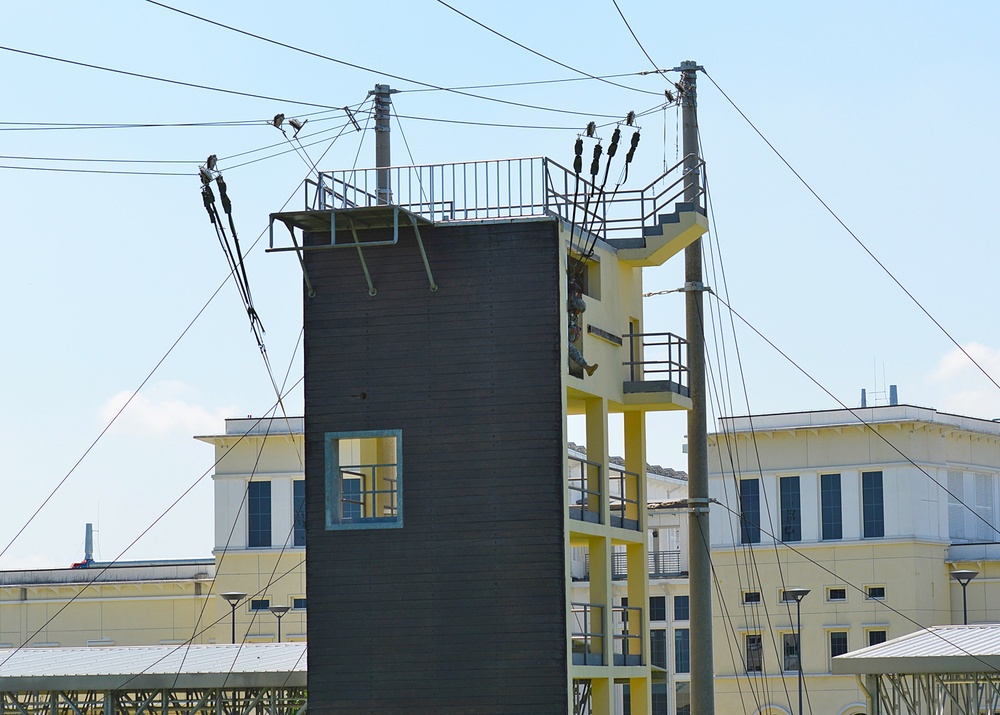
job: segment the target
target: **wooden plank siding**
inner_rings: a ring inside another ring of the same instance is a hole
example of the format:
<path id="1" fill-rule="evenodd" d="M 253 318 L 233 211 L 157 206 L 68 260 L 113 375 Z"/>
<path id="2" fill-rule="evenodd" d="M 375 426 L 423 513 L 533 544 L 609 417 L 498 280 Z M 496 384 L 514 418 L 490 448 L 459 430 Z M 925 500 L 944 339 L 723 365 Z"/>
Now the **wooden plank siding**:
<path id="1" fill-rule="evenodd" d="M 431 293 L 411 228 L 401 228 L 399 245 L 364 250 L 378 295 L 369 297 L 357 253 L 349 248 L 307 252 L 307 269 L 317 294 L 304 300 L 309 677 L 309 710 L 315 713 L 547 714 L 567 712 L 563 459 L 559 294 L 560 254 L 555 221 L 424 228 L 421 232 L 439 291 Z M 403 529 L 326 531 L 324 508 L 324 435 L 331 431 L 402 430 Z M 309 236 L 309 242 L 322 242 L 329 237 Z"/>

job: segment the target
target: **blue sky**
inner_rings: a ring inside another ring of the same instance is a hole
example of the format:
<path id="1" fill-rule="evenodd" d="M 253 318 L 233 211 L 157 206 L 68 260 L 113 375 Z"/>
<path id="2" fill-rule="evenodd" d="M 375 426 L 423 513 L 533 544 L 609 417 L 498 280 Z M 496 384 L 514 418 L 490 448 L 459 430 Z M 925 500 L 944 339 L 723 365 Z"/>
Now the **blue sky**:
<path id="1" fill-rule="evenodd" d="M 81 557 L 85 521 L 98 524 L 99 558 L 115 558 L 190 487 L 190 492 L 124 555 L 126 559 L 207 556 L 212 546 L 210 478 L 212 450 L 191 435 L 220 432 L 225 416 L 263 415 L 275 400 L 261 359 L 199 196 L 197 165 L 215 152 L 228 183 L 242 242 L 249 247 L 297 189 L 308 168 L 294 153 L 236 166 L 284 149 L 228 158 L 285 141 L 265 119 L 314 113 L 304 134 L 343 125 L 344 112 L 323 109 L 361 103 L 377 81 L 408 91 L 420 86 L 270 45 L 138 0 L 100 3 L 22 3 L 4 8 L 0 46 L 81 62 L 286 100 L 255 99 L 114 74 L 0 49 L 0 156 L 0 177 L 4 214 L 0 299 L 6 308 L 0 453 L 8 517 L 0 532 L 0 568 L 67 565 Z M 998 6 L 990 2 L 933 3 L 682 3 L 618 0 L 635 31 L 660 68 L 695 59 L 864 243 L 991 374 L 1000 376 L 1000 338 L 993 312 L 999 218 L 995 194 L 1000 151 L 995 128 Z M 989 418 L 1000 416 L 1000 390 L 977 372 L 795 178 L 704 75 L 699 80 L 699 116 L 715 220 L 711 254 L 724 261 L 730 303 L 846 405 L 857 405 L 861 391 L 898 383 L 901 401 Z M 431 0 L 383 2 L 377 15 L 360 3 L 177 2 L 172 6 L 292 45 L 404 77 L 446 87 L 559 79 L 579 76 L 506 42 Z M 545 154 L 569 165 L 573 142 L 588 118 L 656 107 L 658 97 L 590 81 L 478 90 L 481 94 L 583 114 L 538 111 L 440 92 L 403 91 L 393 97 L 395 113 L 407 117 L 564 127 L 560 129 L 504 129 L 404 118 L 393 124 L 393 163 L 431 163 Z M 651 69 L 610 1 L 540 3 L 455 1 L 454 6 L 536 50 L 592 74 L 636 73 Z M 829 408 L 838 405 L 744 328 L 739 330 L 741 378 L 732 339 L 715 367 L 740 413 Z M 248 254 L 247 269 L 275 372 L 300 378 L 301 278 L 292 254 L 266 254 L 260 242 Z M 646 116 L 634 174 L 644 184 L 677 158 L 675 109 Z M 373 164 L 373 135 L 346 131 L 335 144 L 309 148 L 324 170 Z M 652 419 L 650 461 L 683 470 L 683 415 Z M 206 303 L 205 309 L 126 410 L 17 539 L 15 534 L 97 438 L 124 398 L 135 391 Z M 647 328 L 683 332 L 682 298 L 675 294 L 647 301 Z M 30 130 L 23 123 L 181 124 L 239 121 L 240 126 Z M 679 265 L 647 272 L 648 290 L 674 289 L 682 282 Z M 38 167 L 182 173 L 166 176 L 37 171 Z M 664 79 L 651 74 L 619 80 L 647 92 L 662 92 Z M 130 160 L 128 164 L 40 161 L 37 157 Z M 287 409 L 301 412 L 301 391 L 292 391 Z"/>

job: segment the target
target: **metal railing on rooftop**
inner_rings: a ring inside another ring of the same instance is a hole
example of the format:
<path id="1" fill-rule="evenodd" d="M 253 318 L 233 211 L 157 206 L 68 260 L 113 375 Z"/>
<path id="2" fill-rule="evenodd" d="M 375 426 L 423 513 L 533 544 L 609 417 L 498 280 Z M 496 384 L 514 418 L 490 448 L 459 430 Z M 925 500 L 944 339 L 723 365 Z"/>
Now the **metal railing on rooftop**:
<path id="1" fill-rule="evenodd" d="M 545 156 L 484 161 L 325 171 L 305 183 L 306 211 L 329 211 L 386 205 L 386 200 L 379 195 L 379 174 L 389 177 L 388 205 L 399 207 L 432 222 L 483 221 L 554 215 L 603 239 L 641 237 L 646 229 L 658 226 L 660 216 L 673 211 L 674 204 L 683 200 L 694 185 L 694 201 L 700 204 L 704 190 L 693 184 L 693 178 L 704 169 L 699 159 L 693 171 L 685 171 L 683 159 L 646 186 L 635 189 L 595 185 L 584 175 L 578 175 Z"/>

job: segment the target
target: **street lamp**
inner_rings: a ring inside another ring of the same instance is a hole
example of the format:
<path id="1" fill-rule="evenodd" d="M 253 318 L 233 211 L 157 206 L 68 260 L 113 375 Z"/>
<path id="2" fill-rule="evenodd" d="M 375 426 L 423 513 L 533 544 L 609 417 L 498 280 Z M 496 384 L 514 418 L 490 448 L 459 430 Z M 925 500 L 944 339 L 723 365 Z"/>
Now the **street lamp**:
<path id="1" fill-rule="evenodd" d="M 964 625 L 968 625 L 968 615 L 967 606 L 966 587 L 980 572 L 976 570 L 953 570 L 950 574 L 951 577 L 959 582 L 962 588 L 963 600 L 963 619 Z"/>
<path id="2" fill-rule="evenodd" d="M 286 605 L 281 606 L 273 605 L 269 607 L 270 612 L 276 616 L 278 624 L 277 637 L 277 642 L 281 643 L 281 618 L 290 610 L 290 606 Z"/>
<path id="3" fill-rule="evenodd" d="M 236 607 L 242 600 L 246 598 L 247 594 L 240 592 L 226 592 L 224 593 L 218 594 L 230 604 L 232 611 L 232 643 L 236 644 L 235 613 Z"/>
<path id="4" fill-rule="evenodd" d="M 798 711 L 799 715 L 803 715 L 803 677 L 802 654 L 801 631 L 801 601 L 806 595 L 810 593 L 810 589 L 800 588 L 792 588 L 783 590 L 783 600 L 787 602 L 793 600 L 796 602 L 797 627 L 796 636 L 796 643 L 798 652 L 797 656 L 798 666 Z"/>

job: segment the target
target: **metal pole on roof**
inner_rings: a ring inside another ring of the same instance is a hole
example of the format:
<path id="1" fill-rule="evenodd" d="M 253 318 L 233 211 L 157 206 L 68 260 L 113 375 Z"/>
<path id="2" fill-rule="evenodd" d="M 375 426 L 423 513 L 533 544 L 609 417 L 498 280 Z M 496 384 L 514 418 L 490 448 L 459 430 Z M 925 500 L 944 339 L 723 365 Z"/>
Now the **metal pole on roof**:
<path id="1" fill-rule="evenodd" d="M 386 84 L 376 84 L 375 89 L 368 94 L 374 95 L 375 123 L 375 154 L 377 173 L 377 196 L 379 205 L 389 205 L 391 198 L 390 173 L 387 168 L 391 166 L 390 135 L 390 124 L 391 94 L 396 93 Z"/>
<path id="2" fill-rule="evenodd" d="M 715 715 L 712 622 L 712 574 L 709 531 L 707 416 L 703 292 L 702 250 L 700 238 L 685 249 L 686 328 L 688 344 L 688 381 L 692 406 L 687 416 L 689 493 L 689 503 L 692 507 L 689 518 L 689 550 L 691 705 L 691 715 Z M 697 111 L 696 74 L 701 67 L 694 61 L 685 61 L 677 68 L 681 71 L 683 140 L 685 182 L 684 201 L 696 205 L 700 200 L 700 169 Z"/>

